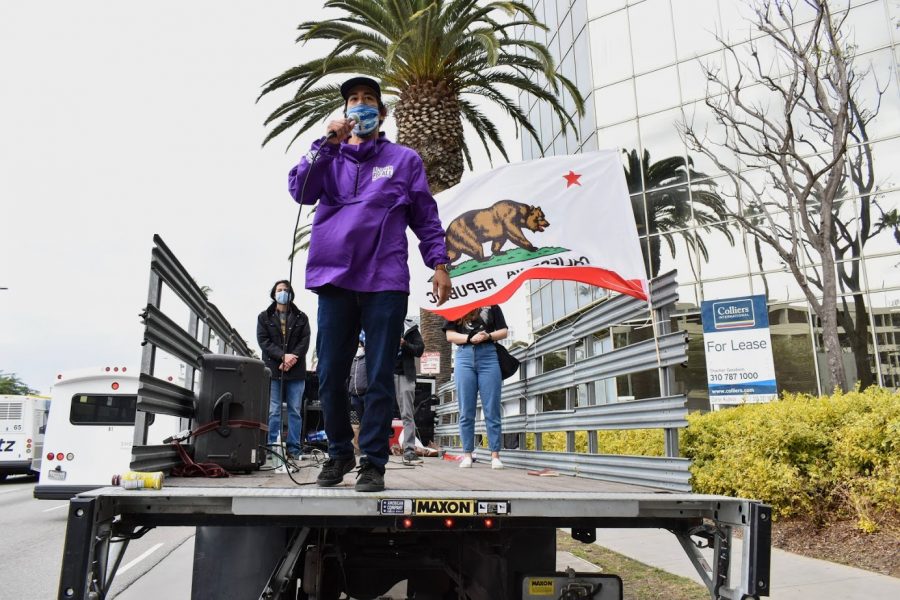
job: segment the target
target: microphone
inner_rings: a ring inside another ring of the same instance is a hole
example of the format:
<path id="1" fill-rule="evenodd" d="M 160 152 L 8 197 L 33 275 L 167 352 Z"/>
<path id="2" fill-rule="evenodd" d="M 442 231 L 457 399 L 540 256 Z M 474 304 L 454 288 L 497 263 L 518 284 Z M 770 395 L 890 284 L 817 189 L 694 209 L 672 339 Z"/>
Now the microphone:
<path id="1" fill-rule="evenodd" d="M 351 114 L 345 117 L 347 119 L 354 122 L 354 126 L 359 124 L 359 117 L 355 114 Z M 337 134 L 337 132 L 332 130 L 327 133 L 326 139 L 330 139 L 334 138 Z"/>

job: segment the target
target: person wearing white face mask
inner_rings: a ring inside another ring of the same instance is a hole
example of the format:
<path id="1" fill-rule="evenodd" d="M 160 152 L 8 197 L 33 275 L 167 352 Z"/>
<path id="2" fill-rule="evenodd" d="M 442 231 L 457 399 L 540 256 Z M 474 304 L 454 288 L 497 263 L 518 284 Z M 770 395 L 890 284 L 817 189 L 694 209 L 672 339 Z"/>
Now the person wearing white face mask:
<path id="1" fill-rule="evenodd" d="M 274 445 L 282 429 L 281 413 L 282 401 L 288 405 L 288 434 L 286 442 L 288 458 L 297 459 L 301 456 L 301 442 L 300 438 L 302 426 L 301 403 L 305 387 L 306 367 L 306 356 L 310 341 L 310 327 L 308 317 L 293 303 L 294 293 L 289 281 L 279 280 L 273 287 L 270 293 L 273 303 L 258 315 L 257 337 L 262 353 L 262 358 L 272 373 L 268 426 L 268 445 Z"/>

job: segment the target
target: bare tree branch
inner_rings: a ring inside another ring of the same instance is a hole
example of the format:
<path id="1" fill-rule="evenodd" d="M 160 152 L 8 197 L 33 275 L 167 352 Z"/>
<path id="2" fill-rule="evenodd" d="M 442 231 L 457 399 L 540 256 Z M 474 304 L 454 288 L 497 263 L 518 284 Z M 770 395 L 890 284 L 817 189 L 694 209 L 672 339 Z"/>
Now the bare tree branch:
<path id="1" fill-rule="evenodd" d="M 881 87 L 874 113 L 860 107 L 855 96 L 869 71 L 856 68 L 854 47 L 843 32 L 849 6 L 835 15 L 828 0 L 748 0 L 753 12 L 754 34 L 752 42 L 736 46 L 716 36 L 736 70 L 727 77 L 723 69 L 703 66 L 708 85 L 704 104 L 724 137 L 712 142 L 709 131 L 699 132 L 687 120 L 678 127 L 687 145 L 706 157 L 735 184 L 737 207 L 730 215 L 755 237 L 771 247 L 792 274 L 821 323 L 831 382 L 847 388 L 837 322 L 837 287 L 858 284 L 858 261 L 843 261 L 848 252 L 854 259 L 873 231 L 896 226 L 894 218 L 881 212 L 881 219 L 873 227 L 870 212 L 874 182 L 873 163 L 865 128 L 880 108 Z M 858 231 L 839 218 L 849 174 L 861 195 Z M 775 58 L 763 60 L 759 49 L 772 45 Z M 810 11 L 811 18 L 799 16 Z M 847 328 L 846 315 L 841 322 Z"/>

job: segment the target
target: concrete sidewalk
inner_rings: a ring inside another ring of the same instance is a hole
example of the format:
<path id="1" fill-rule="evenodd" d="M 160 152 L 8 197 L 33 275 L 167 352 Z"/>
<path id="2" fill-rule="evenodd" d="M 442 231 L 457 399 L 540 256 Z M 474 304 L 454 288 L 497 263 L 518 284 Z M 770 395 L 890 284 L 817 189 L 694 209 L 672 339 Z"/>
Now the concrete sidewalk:
<path id="1" fill-rule="evenodd" d="M 832 600 L 868 600 L 900 598 L 900 579 L 834 563 L 805 557 L 773 548 L 771 564 L 771 599 L 778 600 L 825 598 Z M 693 580 L 701 584 L 701 579 L 674 535 L 663 529 L 597 529 L 597 544 L 641 562 Z M 741 555 L 741 540 L 735 538 L 732 556 L 739 563 Z M 710 550 L 703 550 L 709 562 L 713 558 Z"/>

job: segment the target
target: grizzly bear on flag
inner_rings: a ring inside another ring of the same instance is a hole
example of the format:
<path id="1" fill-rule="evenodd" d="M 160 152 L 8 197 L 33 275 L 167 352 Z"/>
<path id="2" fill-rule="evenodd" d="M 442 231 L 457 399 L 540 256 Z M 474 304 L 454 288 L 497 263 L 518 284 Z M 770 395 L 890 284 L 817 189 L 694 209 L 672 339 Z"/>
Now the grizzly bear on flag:
<path id="1" fill-rule="evenodd" d="M 451 222 L 446 231 L 446 245 L 451 265 L 462 255 L 466 254 L 481 262 L 491 257 L 485 255 L 483 245 L 487 242 L 491 242 L 491 255 L 500 254 L 503 246 L 508 241 L 532 253 L 538 249 L 523 235 L 524 228 L 533 232 L 542 232 L 550 225 L 540 207 L 508 200 L 495 202 L 490 208 L 473 210 L 463 213 Z"/>

